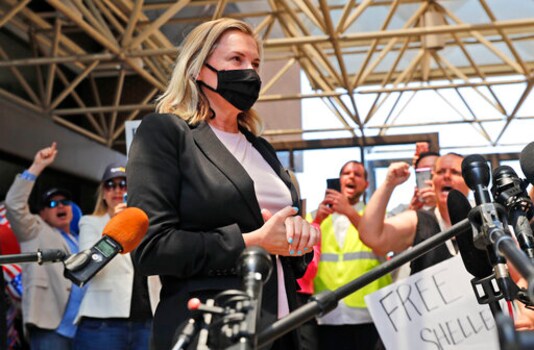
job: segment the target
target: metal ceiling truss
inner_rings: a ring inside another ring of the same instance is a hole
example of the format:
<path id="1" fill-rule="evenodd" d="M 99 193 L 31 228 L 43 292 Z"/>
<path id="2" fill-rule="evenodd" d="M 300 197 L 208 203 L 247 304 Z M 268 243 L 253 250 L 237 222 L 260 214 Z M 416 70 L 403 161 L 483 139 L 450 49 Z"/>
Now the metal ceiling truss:
<path id="1" fill-rule="evenodd" d="M 533 56 L 522 53 L 518 46 L 531 44 L 534 39 L 534 17 L 501 19 L 489 0 L 476 0 L 480 10 L 476 23 L 467 23 L 456 11 L 449 1 L 416 0 L 368 0 L 356 1 L 298 0 L 154 1 L 132 0 L 66 0 L 30 1 L 4 0 L 0 6 L 0 94 L 41 114 L 64 126 L 110 147 L 121 147 L 124 143 L 124 121 L 136 119 L 153 108 L 153 100 L 165 87 L 178 51 L 178 39 L 199 22 L 225 16 L 239 18 L 254 24 L 265 45 L 265 60 L 286 60 L 287 64 L 269 81 L 265 82 L 260 99 L 269 102 L 310 98 L 322 98 L 343 126 L 334 130 L 347 130 L 356 138 L 370 133 L 382 137 L 392 129 L 421 124 L 400 116 L 420 91 L 435 91 L 458 116 L 452 120 L 427 120 L 424 125 L 438 126 L 447 124 L 470 125 L 482 135 L 489 145 L 498 145 L 512 121 L 533 118 L 517 114 L 532 90 Z M 296 63 L 304 71 L 314 90 L 313 94 L 278 95 L 272 89 Z M 525 89 L 516 104 L 507 111 L 495 90 L 496 85 L 521 84 Z M 467 89 L 472 90 L 498 113 L 500 118 L 485 118 L 477 114 L 466 94 Z M 359 110 L 358 98 L 370 93 L 375 97 L 369 109 Z M 267 130 L 266 135 L 302 134 L 313 130 L 279 130 Z M 457 106 L 440 92 L 444 89 L 454 91 L 463 106 Z M 504 123 L 498 134 L 491 134 L 484 125 L 495 121 Z"/>

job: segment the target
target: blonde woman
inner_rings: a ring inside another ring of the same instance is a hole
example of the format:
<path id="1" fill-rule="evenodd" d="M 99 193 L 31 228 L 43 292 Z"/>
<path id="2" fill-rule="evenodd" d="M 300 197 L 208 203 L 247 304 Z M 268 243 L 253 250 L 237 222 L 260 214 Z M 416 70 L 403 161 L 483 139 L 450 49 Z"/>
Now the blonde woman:
<path id="1" fill-rule="evenodd" d="M 262 318 L 264 324 L 271 323 L 296 307 L 296 279 L 302 275 L 313 254 L 307 254 L 318 241 L 319 233 L 297 214 L 299 198 L 288 174 L 280 163 L 272 146 L 258 135 L 261 129 L 259 117 L 251 108 L 258 99 L 261 83 L 258 73 L 261 63 L 261 45 L 250 26 L 239 20 L 225 18 L 201 24 L 192 31 L 184 41 L 167 89 L 158 100 L 157 113 L 145 117 L 137 130 L 130 152 L 128 167 L 129 195 L 128 204 L 143 209 L 149 216 L 150 224 L 147 234 L 133 256 L 142 273 L 161 276 L 163 286 L 160 303 L 155 314 L 151 349 L 169 349 L 178 326 L 191 316 L 186 303 L 191 298 L 208 299 L 227 289 L 241 289 L 241 280 L 236 271 L 237 259 L 246 247 L 256 245 L 263 247 L 272 255 L 274 269 L 264 288 Z M 299 345 L 297 333 L 293 332 L 274 343 L 274 348 L 297 349 Z"/>
<path id="2" fill-rule="evenodd" d="M 150 330 L 153 313 L 151 303 L 155 307 L 157 300 L 157 281 L 150 281 L 150 285 L 146 277 L 142 276 L 135 270 L 131 260 L 130 254 L 119 254 L 90 281 L 85 295 L 82 301 L 76 321 L 79 325 L 74 341 L 74 350 L 104 349 L 125 350 L 137 350 L 148 349 Z M 107 166 L 98 189 L 97 200 L 93 214 L 84 216 L 80 220 L 80 233 L 79 238 L 80 250 L 89 249 L 101 238 L 104 228 L 110 219 L 123 210 L 126 206 L 123 199 L 127 190 L 126 174 L 124 164 L 116 163 Z"/>

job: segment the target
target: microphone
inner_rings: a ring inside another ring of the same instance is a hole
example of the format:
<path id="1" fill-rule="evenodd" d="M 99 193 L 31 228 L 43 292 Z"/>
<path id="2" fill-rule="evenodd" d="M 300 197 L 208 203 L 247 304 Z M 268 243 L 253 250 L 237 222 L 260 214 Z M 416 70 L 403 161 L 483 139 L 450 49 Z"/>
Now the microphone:
<path id="1" fill-rule="evenodd" d="M 11 264 L 16 263 L 37 262 L 40 266 L 44 263 L 53 263 L 63 261 L 67 255 L 64 251 L 55 249 L 51 249 L 41 250 L 40 249 L 36 252 L 16 254 L 0 255 L 0 265 Z"/>
<path id="2" fill-rule="evenodd" d="M 498 337 L 499 341 L 500 349 L 505 350 L 511 350 L 534 349 L 534 331 L 529 330 L 521 331 L 516 331 L 512 319 L 504 314 L 501 314 L 496 317 L 495 321 L 498 332 Z"/>
<path id="3" fill-rule="evenodd" d="M 148 228 L 148 217 L 141 209 L 133 207 L 128 207 L 114 217 L 108 222 L 103 231 L 102 238 L 92 247 L 69 257 L 64 263 L 65 265 L 64 276 L 76 284 L 81 287 L 106 265 L 119 253 L 125 254 L 130 252 L 135 249 L 145 235 Z"/>
<path id="4" fill-rule="evenodd" d="M 273 264 L 270 256 L 264 248 L 257 246 L 253 246 L 245 249 L 239 257 L 237 266 L 238 272 L 242 277 L 243 289 L 250 300 L 243 302 L 238 309 L 244 311 L 245 317 L 239 325 L 240 335 L 239 344 L 245 344 L 256 350 L 258 346 L 258 337 L 257 326 L 260 320 L 260 312 L 262 301 L 262 292 L 263 284 L 270 276 L 272 272 Z"/>
<path id="5" fill-rule="evenodd" d="M 468 272 L 475 277 L 480 278 L 484 278 L 493 274 L 493 269 L 488 258 L 487 251 L 476 248 L 473 242 L 472 231 L 471 229 L 456 236 L 456 241 L 464 264 Z M 447 204 L 450 219 L 452 225 L 456 224 L 461 221 L 467 218 L 469 213 L 472 208 L 466 197 L 459 191 L 452 190 L 448 193 Z"/>
<path id="6" fill-rule="evenodd" d="M 508 166 L 500 166 L 493 171 L 493 183 L 492 192 L 496 202 L 504 206 L 508 211 L 509 218 L 512 223 L 516 237 L 520 247 L 531 260 L 534 261 L 534 236 L 529 221 L 532 217 L 534 213 L 532 201 L 526 191 L 528 184 L 526 180 L 520 179 L 514 170 Z"/>
<path id="7" fill-rule="evenodd" d="M 506 231 L 508 225 L 506 219 L 498 209 L 503 209 L 502 206 L 498 207 L 491 201 L 490 195 L 487 187 L 490 180 L 490 172 L 489 167 L 485 158 L 477 154 L 466 156 L 462 162 L 462 175 L 468 187 L 474 191 L 477 207 L 473 213 L 469 215 L 470 221 L 482 228 L 481 232 L 475 232 L 474 237 L 474 246 L 480 249 L 486 249 L 488 256 L 493 267 L 498 285 L 506 300 L 513 300 L 513 296 L 515 288 L 509 274 L 505 259 L 493 249 L 492 242 L 497 247 L 504 241 L 510 238 Z"/>
<path id="8" fill-rule="evenodd" d="M 528 182 L 534 185 L 534 142 L 530 142 L 521 152 L 520 157 L 520 165 L 523 172 Z"/>
<path id="9" fill-rule="evenodd" d="M 461 169 L 462 167 L 462 175 L 467 186 L 474 191 L 476 205 L 486 204 L 491 202 L 490 196 L 487 187 L 490 180 L 490 172 L 489 167 L 485 158 L 477 154 L 466 156 L 462 162 Z"/>
<path id="10" fill-rule="evenodd" d="M 456 236 L 456 241 L 465 267 L 468 272 L 475 277 L 471 281 L 472 287 L 479 304 L 487 304 L 494 315 L 500 313 L 501 309 L 498 301 L 504 297 L 503 293 L 495 290 L 493 285 L 494 277 L 493 268 L 490 262 L 495 259 L 489 259 L 488 252 L 493 252 L 491 245 L 484 250 L 476 248 L 473 242 L 473 230 L 469 229 Z M 451 222 L 453 225 L 467 218 L 472 208 L 466 197 L 460 192 L 456 190 L 450 190 L 447 200 L 447 205 Z M 497 282 L 500 290 L 515 290 L 511 286 L 512 282 L 509 276 L 502 276 Z"/>
<path id="11" fill-rule="evenodd" d="M 272 266 L 273 264 L 270 256 L 266 250 L 258 246 L 253 246 L 245 249 L 238 260 L 238 271 L 241 275 L 244 289 L 247 295 L 253 299 L 261 299 L 261 294 L 263 283 L 269 278 L 272 271 Z"/>

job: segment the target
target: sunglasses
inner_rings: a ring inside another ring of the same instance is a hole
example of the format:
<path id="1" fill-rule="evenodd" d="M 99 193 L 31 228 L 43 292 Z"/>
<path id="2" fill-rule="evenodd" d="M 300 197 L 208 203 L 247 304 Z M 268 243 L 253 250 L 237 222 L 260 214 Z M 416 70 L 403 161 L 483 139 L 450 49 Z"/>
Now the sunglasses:
<path id="1" fill-rule="evenodd" d="M 105 190 L 114 190 L 118 187 L 122 190 L 123 190 L 127 189 L 127 185 L 126 180 L 122 180 L 119 182 L 115 182 L 111 180 L 106 182 L 103 185 Z"/>
<path id="2" fill-rule="evenodd" d="M 55 208 L 59 206 L 59 204 L 62 204 L 64 206 L 68 206 L 72 204 L 71 200 L 66 199 L 63 199 L 59 200 L 50 200 L 46 203 L 46 207 L 51 208 Z"/>

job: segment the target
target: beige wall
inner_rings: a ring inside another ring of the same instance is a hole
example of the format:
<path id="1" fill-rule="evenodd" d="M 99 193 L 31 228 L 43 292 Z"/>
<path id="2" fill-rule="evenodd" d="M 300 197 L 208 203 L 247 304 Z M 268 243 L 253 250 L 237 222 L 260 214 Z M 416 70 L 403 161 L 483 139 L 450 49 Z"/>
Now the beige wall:
<path id="1" fill-rule="evenodd" d="M 255 108 L 263 119 L 265 126 L 265 130 L 288 129 L 301 129 L 301 102 L 298 100 L 287 100 L 289 101 L 259 102 L 256 104 Z M 294 95 L 300 93 L 300 67 L 296 64 L 291 67 L 289 71 L 284 74 L 267 92 L 266 95 L 280 94 L 281 95 Z M 265 63 L 262 67 L 261 75 L 264 87 L 270 81 L 272 77 L 280 71 L 288 61 L 270 61 Z M 291 135 L 287 136 L 267 137 L 271 141 L 279 141 L 300 140 L 302 135 Z"/>

